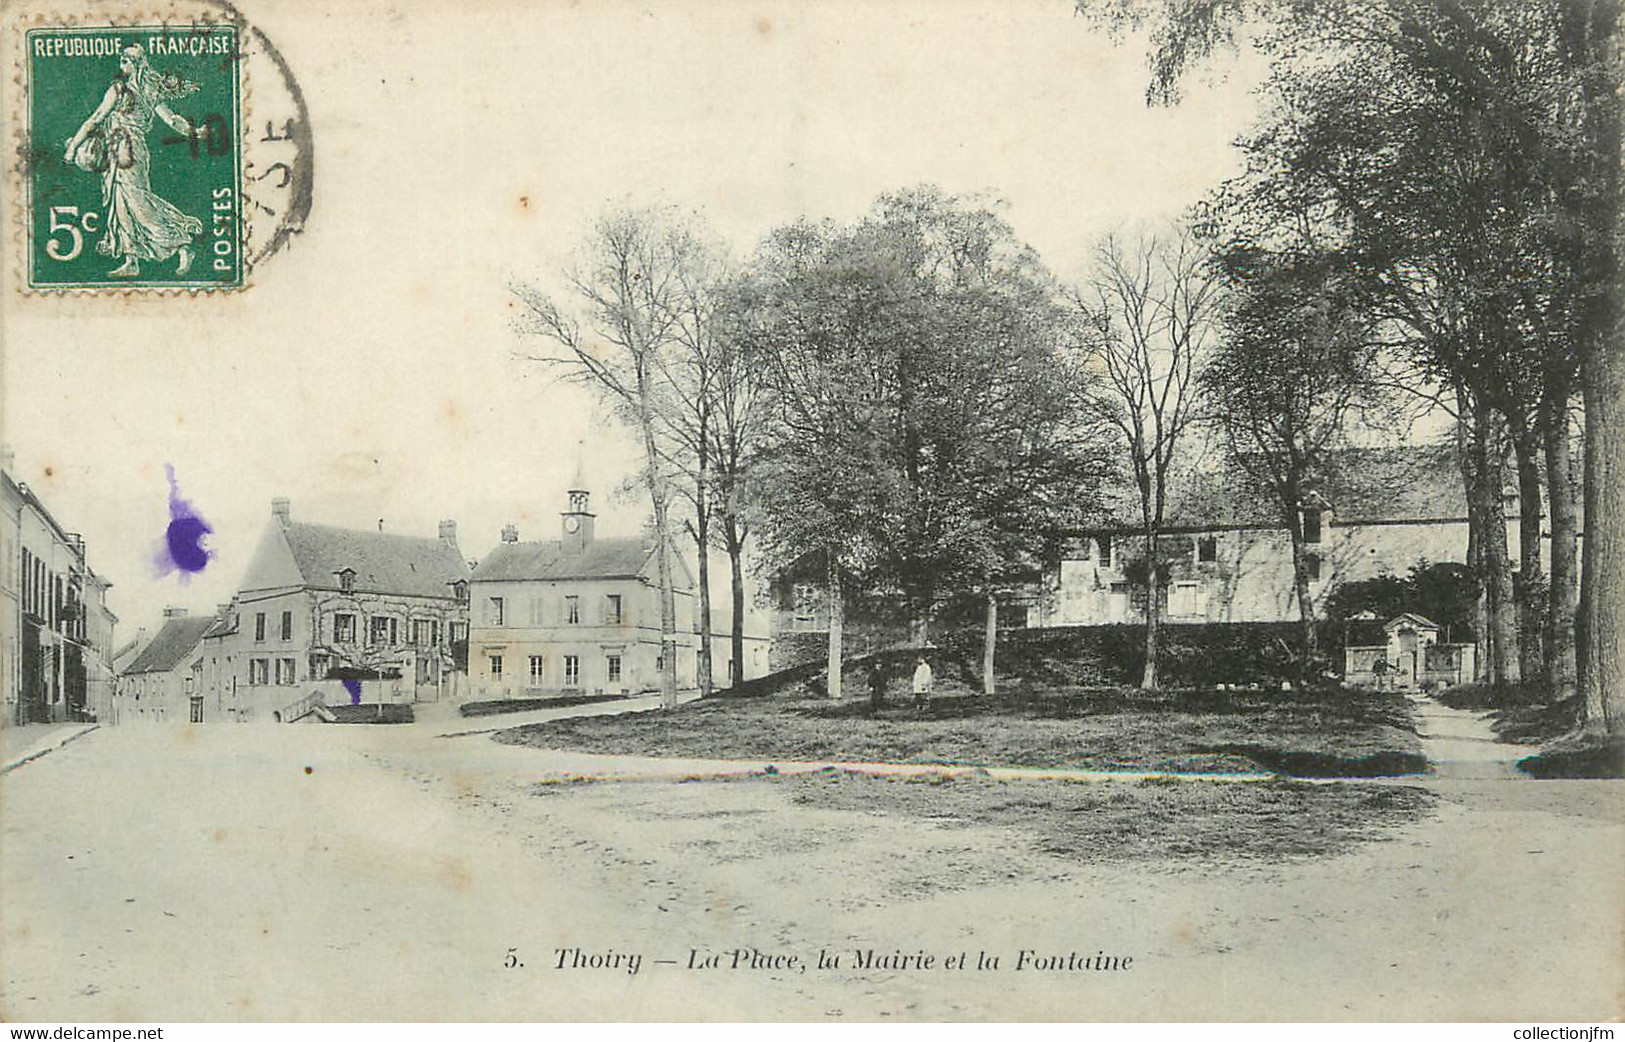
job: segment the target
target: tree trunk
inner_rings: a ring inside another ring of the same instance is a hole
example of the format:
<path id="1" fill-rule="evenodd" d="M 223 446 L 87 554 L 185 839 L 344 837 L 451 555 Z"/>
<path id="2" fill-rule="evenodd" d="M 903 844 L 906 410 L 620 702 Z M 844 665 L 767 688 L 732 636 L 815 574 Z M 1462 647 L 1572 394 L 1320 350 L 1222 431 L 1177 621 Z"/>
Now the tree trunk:
<path id="1" fill-rule="evenodd" d="M 1462 477 L 1468 517 L 1468 533 L 1465 561 L 1471 570 L 1475 589 L 1473 627 L 1476 643 L 1472 681 L 1486 683 L 1489 679 L 1489 607 L 1486 593 L 1485 538 L 1487 523 L 1478 491 L 1477 468 L 1472 405 L 1467 390 L 1459 381 L 1455 388 L 1457 407 L 1456 437 L 1457 461 Z"/>
<path id="2" fill-rule="evenodd" d="M 1310 678 L 1317 649 L 1314 608 L 1310 592 L 1303 528 L 1304 499 L 1303 484 L 1303 468 L 1294 456 L 1282 488 L 1282 503 L 1291 543 L 1294 591 L 1299 608 L 1302 654 L 1300 681 L 1307 682 Z"/>
<path id="3" fill-rule="evenodd" d="M 732 613 L 730 638 L 731 656 L 729 686 L 737 686 L 743 682 L 745 669 L 744 640 L 744 626 L 746 609 L 743 564 L 743 540 L 740 536 L 737 522 L 730 517 L 724 519 L 724 537 L 730 564 L 730 586 Z"/>
<path id="4" fill-rule="evenodd" d="M 1585 340 L 1582 367 L 1586 423 L 1584 445 L 1584 531 L 1580 596 L 1581 653 L 1579 657 L 1579 681 L 1587 728 L 1625 736 L 1625 654 L 1621 634 L 1625 627 L 1625 345 L 1625 330 L 1614 316 L 1615 326 Z M 1621 205 L 1622 120 L 1625 110 L 1611 81 L 1594 103 L 1601 107 L 1597 150 L 1613 211 L 1610 216 L 1616 244 L 1625 221 L 1625 206 Z M 1616 4 L 1598 4 L 1598 56 L 1616 68 L 1625 51 L 1625 20 Z M 1610 274 L 1618 279 L 1617 258 Z"/>
<path id="5" fill-rule="evenodd" d="M 1547 422 L 1544 438 L 1551 537 L 1549 596 L 1546 617 L 1545 638 L 1550 700 L 1558 701 L 1572 696 L 1576 691 L 1577 667 L 1575 640 L 1575 617 L 1577 609 L 1577 581 L 1576 506 L 1571 478 L 1570 443 L 1566 408 L 1559 408 L 1556 415 Z"/>
<path id="6" fill-rule="evenodd" d="M 844 613 L 844 602 L 839 565 L 836 556 L 832 550 L 828 555 L 827 578 L 828 646 L 826 695 L 833 699 L 840 699 L 843 693 L 842 682 L 842 656 Z"/>
<path id="7" fill-rule="evenodd" d="M 660 676 L 662 707 L 671 709 L 677 705 L 677 688 L 675 622 L 676 610 L 670 554 L 669 520 L 665 490 L 658 471 L 659 458 L 655 442 L 653 414 L 644 375 L 639 373 L 639 406 L 645 454 L 645 482 L 654 513 L 658 585 L 660 606 L 661 642 Z"/>
<path id="8" fill-rule="evenodd" d="M 1599 341 L 1586 358 L 1584 389 L 1586 416 L 1584 448 L 1585 499 L 1580 612 L 1584 628 L 1583 656 L 1579 658 L 1579 680 L 1588 731 L 1604 731 L 1613 736 L 1625 735 L 1625 650 L 1621 636 L 1625 629 L 1625 351 L 1620 350 L 1616 342 Z"/>
<path id="9" fill-rule="evenodd" d="M 986 615 L 982 667 L 982 686 L 984 695 L 992 696 L 995 692 L 995 664 L 998 618 L 998 606 L 996 594 L 989 591 L 986 595 Z"/>
<path id="10" fill-rule="evenodd" d="M 1493 684 L 1516 683 L 1519 679 L 1515 622 L 1511 604 L 1510 577 L 1503 502 L 1501 457 L 1497 447 L 1498 433 L 1495 413 L 1475 395 L 1471 404 L 1472 430 L 1468 454 L 1470 514 L 1477 518 L 1477 574 L 1484 591 L 1485 629 L 1479 636 L 1487 665 L 1485 680 Z"/>
<path id="11" fill-rule="evenodd" d="M 1147 569 L 1146 586 L 1146 618 L 1144 648 L 1144 663 L 1140 688 L 1144 690 L 1154 690 L 1158 682 L 1158 663 L 1160 636 L 1160 617 L 1158 559 L 1159 542 L 1157 529 L 1152 525 L 1145 528 Z"/>
<path id="12" fill-rule="evenodd" d="M 1289 536 L 1291 543 L 1294 591 L 1299 607 L 1302 655 L 1299 672 L 1300 683 L 1307 683 L 1311 676 L 1317 643 L 1307 569 L 1305 545 L 1303 541 L 1301 509 L 1296 505 L 1297 495 L 1287 497 L 1295 502 L 1287 510 Z"/>
<path id="13" fill-rule="evenodd" d="M 1545 675 L 1543 607 L 1547 596 L 1541 550 L 1543 492 L 1538 460 L 1539 448 L 1535 432 L 1526 426 L 1514 436 L 1514 453 L 1519 491 L 1519 569 L 1514 579 L 1512 592 L 1516 608 L 1520 674 L 1526 682 L 1540 682 Z"/>
<path id="14" fill-rule="evenodd" d="M 1491 466 L 1481 481 L 1480 494 L 1484 499 L 1483 511 L 1485 519 L 1483 558 L 1489 633 L 1491 682 L 1499 684 L 1517 684 L 1520 680 L 1520 662 L 1517 650 L 1516 621 L 1512 601 L 1510 561 L 1507 544 L 1505 516 L 1501 493 L 1498 466 Z"/>
<path id="15" fill-rule="evenodd" d="M 909 606 L 909 644 L 916 647 L 926 647 L 930 642 L 930 625 L 931 611 L 935 601 L 935 586 L 925 582 L 921 582 L 906 590 L 904 595 Z"/>
<path id="16" fill-rule="evenodd" d="M 709 576 L 709 509 L 705 506 L 706 486 L 702 463 L 701 475 L 697 484 L 696 538 L 698 557 L 697 579 L 699 586 L 697 605 L 699 616 L 699 646 L 697 650 L 696 671 L 697 684 L 701 698 L 710 697 L 713 689 L 712 646 L 712 615 Z"/>

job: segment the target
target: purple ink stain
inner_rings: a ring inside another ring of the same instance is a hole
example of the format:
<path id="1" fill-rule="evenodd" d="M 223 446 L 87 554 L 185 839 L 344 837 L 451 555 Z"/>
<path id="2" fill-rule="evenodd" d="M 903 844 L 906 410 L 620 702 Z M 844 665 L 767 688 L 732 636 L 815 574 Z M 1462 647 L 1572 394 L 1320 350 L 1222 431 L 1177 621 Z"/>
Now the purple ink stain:
<path id="1" fill-rule="evenodd" d="M 214 531 L 189 502 L 181 498 L 173 466 L 166 463 L 165 470 L 169 485 L 169 509 L 171 517 L 157 561 L 160 576 L 179 570 L 183 579 L 201 572 L 213 554 L 201 545 L 203 538 Z"/>
<path id="2" fill-rule="evenodd" d="M 344 689 L 350 694 L 350 705 L 359 705 L 361 702 L 361 682 L 357 679 L 345 679 L 341 681 Z"/>

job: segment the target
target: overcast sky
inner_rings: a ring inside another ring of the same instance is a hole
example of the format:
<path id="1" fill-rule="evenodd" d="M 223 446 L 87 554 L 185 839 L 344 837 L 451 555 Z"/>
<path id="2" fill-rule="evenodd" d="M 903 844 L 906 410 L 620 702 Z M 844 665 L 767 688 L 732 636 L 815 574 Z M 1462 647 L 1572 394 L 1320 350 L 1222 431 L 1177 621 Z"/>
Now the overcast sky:
<path id="1" fill-rule="evenodd" d="M 230 598 L 277 495 L 290 497 L 295 518 L 433 536 L 438 518 L 456 518 L 465 555 L 481 557 L 511 520 L 526 538 L 553 537 L 581 438 L 604 534 L 635 530 L 644 505 L 607 502 L 634 459 L 626 439 L 594 414 L 592 402 L 517 361 L 505 287 L 511 278 L 555 278 L 596 212 L 619 198 L 701 208 L 738 251 L 796 216 L 856 218 L 881 192 L 928 180 L 953 193 L 989 192 L 1006 202 L 1006 218 L 1063 278 L 1076 276 L 1092 237 L 1118 225 L 1171 218 L 1237 167 L 1231 143 L 1253 111 L 1247 76 L 1193 88 L 1176 110 L 1147 110 L 1143 47 L 1115 47 L 1071 15 L 1068 0 L 968 3 L 734 3 L 479 5 L 481 13 L 428 3 L 243 5 L 286 56 L 311 106 L 318 169 L 313 211 L 305 234 L 259 270 L 250 290 L 226 299 L 5 300 L 4 440 L 17 451 L 17 476 L 35 488 L 66 528 L 86 534 L 92 566 L 112 580 L 121 641 L 172 603 L 203 611 Z M 199 577 L 158 576 L 150 563 L 168 520 L 165 463 L 173 464 L 182 493 L 213 526 L 213 561 Z"/>

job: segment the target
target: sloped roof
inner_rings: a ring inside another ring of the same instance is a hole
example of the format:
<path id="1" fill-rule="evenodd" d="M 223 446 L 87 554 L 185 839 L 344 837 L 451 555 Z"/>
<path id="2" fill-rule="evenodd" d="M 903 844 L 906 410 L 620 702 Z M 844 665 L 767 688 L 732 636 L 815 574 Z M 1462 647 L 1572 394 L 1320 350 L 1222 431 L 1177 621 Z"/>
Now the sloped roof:
<path id="1" fill-rule="evenodd" d="M 476 581 L 501 581 L 630 578 L 640 575 L 653 552 L 640 538 L 609 538 L 594 540 L 579 554 L 566 553 L 558 541 L 501 543 L 480 562 L 472 577 Z"/>
<path id="2" fill-rule="evenodd" d="M 282 531 L 306 586 L 339 590 L 339 571 L 353 570 L 355 591 L 430 597 L 451 597 L 451 584 L 469 578 L 468 569 L 455 545 L 448 540 L 355 530 L 301 522 L 288 522 Z"/>
<path id="3" fill-rule="evenodd" d="M 204 633 L 215 621 L 214 616 L 192 617 L 169 618 L 132 664 L 125 671 L 126 675 L 168 671 L 174 669 L 196 648 Z"/>
<path id="4" fill-rule="evenodd" d="M 1322 473 L 1308 481 L 1306 499 L 1329 508 L 1338 523 L 1463 519 L 1467 513 L 1464 484 L 1452 444 L 1344 449 L 1331 455 Z M 1177 497 L 1167 513 L 1166 528 L 1280 527 L 1280 509 L 1272 494 L 1239 465 L 1231 461 L 1221 469 L 1199 475 Z M 1125 518 L 1125 526 L 1133 524 L 1133 517 Z"/>
<path id="5" fill-rule="evenodd" d="M 232 606 L 227 606 L 219 611 L 211 620 L 211 624 L 203 635 L 204 639 L 219 637 L 236 632 L 238 624 L 238 615 Z"/>
<path id="6" fill-rule="evenodd" d="M 1440 630 L 1440 625 L 1422 615 L 1411 612 L 1404 612 L 1387 621 L 1383 627 L 1385 631 L 1391 631 L 1397 629 L 1403 625 L 1409 624 L 1421 629 Z"/>
<path id="7" fill-rule="evenodd" d="M 116 671 L 123 672 L 125 665 L 134 661 L 140 651 L 144 649 L 146 636 L 144 630 L 136 636 L 127 641 L 115 651 L 111 658 L 113 664 Z"/>
<path id="8" fill-rule="evenodd" d="M 1347 449 L 1334 455 L 1317 489 L 1335 511 L 1336 520 L 1343 522 L 1394 520 L 1433 520 L 1466 518 L 1468 509 L 1463 477 L 1453 445 Z"/>

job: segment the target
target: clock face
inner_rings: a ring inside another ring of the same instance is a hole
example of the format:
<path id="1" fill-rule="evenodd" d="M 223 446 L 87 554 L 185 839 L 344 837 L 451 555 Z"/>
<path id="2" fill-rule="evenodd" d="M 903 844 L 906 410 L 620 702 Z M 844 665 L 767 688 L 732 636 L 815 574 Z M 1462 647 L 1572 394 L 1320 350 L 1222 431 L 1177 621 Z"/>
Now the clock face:
<path id="1" fill-rule="evenodd" d="M 564 525 L 565 530 L 570 533 L 575 533 L 580 527 L 580 519 L 574 516 L 565 518 Z"/>

